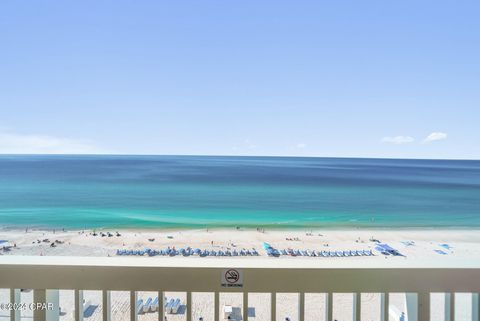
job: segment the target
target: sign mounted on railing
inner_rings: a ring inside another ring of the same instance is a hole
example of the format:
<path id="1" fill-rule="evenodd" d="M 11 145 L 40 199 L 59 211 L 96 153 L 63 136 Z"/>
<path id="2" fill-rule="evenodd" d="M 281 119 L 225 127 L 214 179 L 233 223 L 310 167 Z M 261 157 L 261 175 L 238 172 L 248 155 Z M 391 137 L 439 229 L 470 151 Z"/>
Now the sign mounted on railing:
<path id="1" fill-rule="evenodd" d="M 226 269 L 222 271 L 221 278 L 221 286 L 224 287 L 243 287 L 243 271 L 239 269 Z"/>

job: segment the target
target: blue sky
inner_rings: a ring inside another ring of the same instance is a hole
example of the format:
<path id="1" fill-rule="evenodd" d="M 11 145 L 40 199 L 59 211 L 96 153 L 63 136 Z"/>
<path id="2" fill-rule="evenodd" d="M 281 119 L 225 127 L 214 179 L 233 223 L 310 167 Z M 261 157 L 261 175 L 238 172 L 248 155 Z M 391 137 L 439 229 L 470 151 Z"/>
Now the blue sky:
<path id="1" fill-rule="evenodd" d="M 480 2 L 451 1 L 166 1 L 1 1 L 0 6 L 0 153 L 77 153 L 257 155 L 428 158 L 480 158 L 480 33 Z"/>

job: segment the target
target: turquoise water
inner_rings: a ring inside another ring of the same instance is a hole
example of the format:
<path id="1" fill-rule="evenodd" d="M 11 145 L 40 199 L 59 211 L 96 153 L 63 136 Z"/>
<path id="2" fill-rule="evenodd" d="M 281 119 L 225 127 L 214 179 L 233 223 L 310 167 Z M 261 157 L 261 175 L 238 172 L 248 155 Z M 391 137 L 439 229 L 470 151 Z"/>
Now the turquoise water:
<path id="1" fill-rule="evenodd" d="M 351 159 L 333 158 L 227 157 L 161 156 L 0 156 L 0 227 L 51 227 L 78 228 L 109 227 L 128 228 L 132 227 L 151 228 L 244 226 L 287 227 L 343 227 L 348 226 L 371 227 L 480 227 L 480 161 L 412 160 Z"/>

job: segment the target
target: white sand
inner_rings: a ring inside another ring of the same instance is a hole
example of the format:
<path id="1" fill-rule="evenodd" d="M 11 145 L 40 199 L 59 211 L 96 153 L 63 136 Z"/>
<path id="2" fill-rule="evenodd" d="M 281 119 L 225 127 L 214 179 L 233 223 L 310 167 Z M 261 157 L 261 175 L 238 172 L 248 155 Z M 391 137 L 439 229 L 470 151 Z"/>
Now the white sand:
<path id="1" fill-rule="evenodd" d="M 262 248 L 262 243 L 267 242 L 277 249 L 344 250 L 358 249 L 362 250 L 375 249 L 375 243 L 369 241 L 372 237 L 390 245 L 400 251 L 406 257 L 387 257 L 387 259 L 404 260 L 454 260 L 459 258 L 466 259 L 473 257 L 480 257 L 480 234 L 478 230 L 346 230 L 287 231 L 275 230 L 263 232 L 258 232 L 254 230 L 180 230 L 176 231 L 132 230 L 120 230 L 121 236 L 106 237 L 94 236 L 92 231 L 60 231 L 30 230 L 0 230 L 0 240 L 8 240 L 10 245 L 17 245 L 9 252 L 3 252 L 1 248 L 4 244 L 0 245 L 0 254 L 7 255 L 81 256 L 115 256 L 116 249 L 163 249 L 169 246 L 177 248 L 187 247 L 207 249 L 224 250 L 229 249 L 256 248 L 260 253 L 260 257 L 239 257 L 239 259 L 274 259 L 278 260 L 295 259 L 295 257 L 285 256 L 278 258 L 269 258 Z M 373 257 L 357 257 L 358 260 L 385 260 L 384 255 L 377 255 Z M 438 245 L 448 243 L 453 249 L 447 250 Z M 49 246 L 56 240 L 63 242 L 55 247 Z M 414 245 L 408 246 L 402 243 L 406 241 L 413 241 Z M 435 249 L 445 251 L 445 255 L 436 253 Z M 202 259 L 221 259 L 221 257 L 207 257 Z M 150 258 L 154 260 L 162 259 L 160 256 Z M 340 260 L 343 258 L 327 258 L 331 260 Z M 49 242 L 37 242 L 48 238 Z M 288 239 L 298 239 L 298 241 L 285 240 Z M 108 230 L 115 235 L 115 230 Z M 193 255 L 191 259 L 199 258 Z M 154 239 L 153 243 L 148 239 Z"/>

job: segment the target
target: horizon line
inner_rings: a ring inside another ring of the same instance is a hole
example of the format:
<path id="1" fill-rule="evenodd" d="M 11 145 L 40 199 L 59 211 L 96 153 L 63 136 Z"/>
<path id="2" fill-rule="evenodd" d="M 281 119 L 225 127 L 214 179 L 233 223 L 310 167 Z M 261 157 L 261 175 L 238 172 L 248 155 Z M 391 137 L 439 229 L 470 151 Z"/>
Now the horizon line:
<path id="1" fill-rule="evenodd" d="M 151 157 L 165 156 L 176 157 L 224 157 L 263 158 L 313 158 L 336 159 L 361 159 L 384 160 L 425 160 L 448 161 L 480 161 L 480 159 L 470 158 L 413 158 L 391 157 L 373 157 L 351 156 L 317 156 L 307 155 L 303 156 L 281 155 L 237 155 L 215 154 L 133 154 L 111 153 L 83 153 L 79 154 L 71 153 L 48 153 L 44 154 L 30 153 L 0 153 L 0 157 L 7 156 L 80 156 L 103 156 L 126 157 L 134 156 Z"/>

